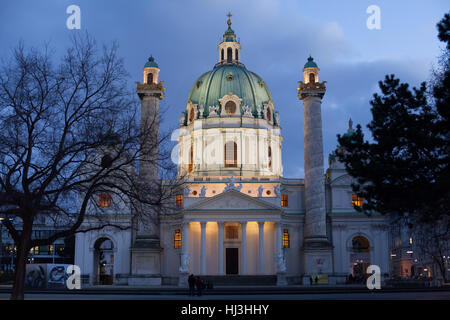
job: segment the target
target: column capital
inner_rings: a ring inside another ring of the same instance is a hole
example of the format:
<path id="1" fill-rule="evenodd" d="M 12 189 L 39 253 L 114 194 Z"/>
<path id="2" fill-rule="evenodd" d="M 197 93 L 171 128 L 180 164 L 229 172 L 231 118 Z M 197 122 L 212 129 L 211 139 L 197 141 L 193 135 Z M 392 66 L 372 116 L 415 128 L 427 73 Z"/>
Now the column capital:
<path id="1" fill-rule="evenodd" d="M 202 228 L 206 227 L 207 221 L 200 221 L 200 224 Z"/>

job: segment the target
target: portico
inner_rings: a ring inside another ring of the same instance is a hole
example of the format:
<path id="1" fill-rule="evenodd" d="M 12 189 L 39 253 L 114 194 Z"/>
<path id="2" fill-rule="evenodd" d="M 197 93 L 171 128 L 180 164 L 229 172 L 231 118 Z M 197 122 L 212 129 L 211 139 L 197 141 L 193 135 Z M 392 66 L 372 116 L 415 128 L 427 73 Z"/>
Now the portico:
<path id="1" fill-rule="evenodd" d="M 182 231 L 182 249 L 180 263 L 184 262 L 188 264 L 182 267 L 190 273 L 202 275 L 226 275 L 230 274 L 249 275 L 272 275 L 277 273 L 276 257 L 282 254 L 281 227 L 279 221 L 253 221 L 249 220 L 241 221 L 231 221 L 204 221 L 184 221 Z"/>
<path id="2" fill-rule="evenodd" d="M 277 273 L 276 257 L 282 254 L 281 229 L 281 209 L 273 205 L 246 195 L 238 191 L 230 190 L 214 197 L 201 200 L 189 208 L 185 208 L 182 226 L 182 246 L 180 256 L 180 266 L 182 271 L 202 275 L 272 275 Z M 245 208 L 239 208 L 245 204 Z"/>

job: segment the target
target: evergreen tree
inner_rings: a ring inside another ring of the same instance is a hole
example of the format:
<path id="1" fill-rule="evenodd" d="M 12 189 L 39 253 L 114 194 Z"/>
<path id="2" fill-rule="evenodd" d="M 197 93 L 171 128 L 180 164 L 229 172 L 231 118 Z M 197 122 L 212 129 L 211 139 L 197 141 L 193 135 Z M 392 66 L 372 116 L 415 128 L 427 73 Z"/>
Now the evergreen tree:
<path id="1" fill-rule="evenodd" d="M 384 80 L 378 83 L 382 94 L 375 94 L 370 102 L 373 119 L 368 126 L 373 138 L 373 142 L 366 141 L 359 124 L 354 132 L 342 136 L 338 135 L 339 146 L 336 153 L 340 161 L 344 162 L 347 172 L 357 180 L 352 186 L 354 191 L 365 199 L 363 206 L 357 209 L 367 212 L 376 211 L 384 214 L 390 213 L 401 217 L 407 215 L 410 221 L 417 219 L 421 221 L 436 221 L 450 213 L 450 179 L 449 166 L 450 136 L 449 132 L 450 94 L 450 70 L 449 66 L 450 38 L 450 14 L 446 14 L 437 26 L 439 39 L 447 44 L 439 63 L 440 69 L 435 71 L 430 84 L 422 83 L 419 88 L 410 88 L 407 83 L 402 83 L 393 75 L 387 75 Z"/>

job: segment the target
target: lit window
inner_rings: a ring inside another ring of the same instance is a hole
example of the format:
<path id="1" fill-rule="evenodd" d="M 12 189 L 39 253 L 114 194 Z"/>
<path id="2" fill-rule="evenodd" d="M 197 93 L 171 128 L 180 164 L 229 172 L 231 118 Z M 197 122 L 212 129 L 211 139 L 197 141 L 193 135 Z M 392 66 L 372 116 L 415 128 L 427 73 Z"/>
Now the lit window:
<path id="1" fill-rule="evenodd" d="M 284 229 L 283 231 L 282 242 L 283 248 L 290 248 L 290 239 L 288 229 Z"/>
<path id="2" fill-rule="evenodd" d="M 409 241 L 409 242 L 411 246 L 413 242 L 413 238 L 411 237 L 410 236 Z"/>
<path id="3" fill-rule="evenodd" d="M 281 206 L 283 207 L 287 207 L 288 205 L 288 195 L 286 194 L 282 194 L 281 197 Z"/>
<path id="4" fill-rule="evenodd" d="M 226 238 L 229 239 L 238 239 L 238 230 L 237 226 L 227 226 L 225 229 Z"/>
<path id="5" fill-rule="evenodd" d="M 111 195 L 107 193 L 103 193 L 99 195 L 98 203 L 100 207 L 109 207 L 111 204 Z"/>
<path id="6" fill-rule="evenodd" d="M 364 203 L 364 199 L 361 197 L 360 197 L 356 194 L 352 194 L 352 206 L 354 207 L 358 206 L 356 207 L 362 207 Z"/>
<path id="7" fill-rule="evenodd" d="M 176 229 L 174 235 L 174 248 L 177 249 L 181 248 L 181 233 L 180 229 Z"/>
<path id="8" fill-rule="evenodd" d="M 177 207 L 181 207 L 183 204 L 183 195 L 181 194 L 177 194 L 176 197 L 176 205 Z"/>

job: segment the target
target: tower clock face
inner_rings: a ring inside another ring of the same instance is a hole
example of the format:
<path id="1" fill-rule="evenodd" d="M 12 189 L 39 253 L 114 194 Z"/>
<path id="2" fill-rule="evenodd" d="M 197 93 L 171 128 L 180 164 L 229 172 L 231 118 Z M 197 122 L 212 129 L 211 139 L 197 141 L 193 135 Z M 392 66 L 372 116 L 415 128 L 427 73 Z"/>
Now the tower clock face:
<path id="1" fill-rule="evenodd" d="M 228 115 L 233 115 L 235 113 L 236 109 L 236 104 L 234 102 L 230 101 L 228 101 L 225 105 L 225 110 Z"/>

